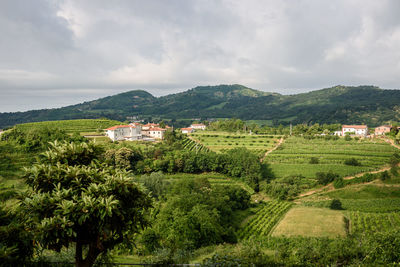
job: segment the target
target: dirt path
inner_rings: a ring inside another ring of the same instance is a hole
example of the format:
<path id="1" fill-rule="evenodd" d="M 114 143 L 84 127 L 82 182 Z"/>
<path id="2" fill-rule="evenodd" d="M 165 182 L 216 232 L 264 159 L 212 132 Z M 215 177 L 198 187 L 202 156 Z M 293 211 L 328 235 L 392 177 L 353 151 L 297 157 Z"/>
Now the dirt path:
<path id="1" fill-rule="evenodd" d="M 309 196 L 313 194 L 321 192 L 327 190 L 325 191 L 330 191 L 334 190 L 333 184 L 331 183 L 327 185 L 320 188 L 316 189 L 303 193 L 298 196 L 299 198 Z M 343 178 L 344 180 L 348 180 L 356 178 L 368 173 L 373 174 L 375 174 L 390 170 L 391 168 L 389 165 L 378 170 L 366 172 L 359 173 L 355 175 L 351 176 L 348 176 Z M 393 140 L 389 139 L 386 140 L 386 141 L 396 148 L 400 150 L 400 146 L 395 144 Z M 400 165 L 400 164 L 398 165 L 399 167 Z"/>
<path id="2" fill-rule="evenodd" d="M 386 139 L 386 143 L 387 142 L 393 146 L 394 147 L 398 149 L 400 149 L 400 146 L 394 143 L 395 142 L 391 139 Z"/>
<path id="3" fill-rule="evenodd" d="M 271 149 L 266 152 L 263 157 L 260 161 L 263 162 L 267 156 L 269 154 L 274 151 L 284 142 L 284 138 L 282 137 L 279 141 L 277 145 Z"/>

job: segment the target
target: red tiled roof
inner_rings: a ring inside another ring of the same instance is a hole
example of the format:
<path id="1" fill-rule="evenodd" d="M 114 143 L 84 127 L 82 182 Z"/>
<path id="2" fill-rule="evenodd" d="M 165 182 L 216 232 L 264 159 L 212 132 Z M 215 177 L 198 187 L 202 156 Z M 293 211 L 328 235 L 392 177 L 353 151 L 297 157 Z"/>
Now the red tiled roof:
<path id="1" fill-rule="evenodd" d="M 150 129 L 147 131 L 165 131 L 167 130 L 162 128 L 156 127 Z"/>
<path id="2" fill-rule="evenodd" d="M 367 127 L 367 125 L 343 125 L 342 128 L 347 128 L 362 129 L 366 129 Z"/>
<path id="3" fill-rule="evenodd" d="M 143 126 L 147 127 L 145 126 L 149 127 L 153 126 L 156 127 L 154 126 L 159 126 L 159 124 L 152 123 L 148 123 Z"/>
<path id="4" fill-rule="evenodd" d="M 186 130 L 187 131 L 191 131 L 193 129 L 191 128 L 181 128 L 182 131 Z"/>
<path id="5" fill-rule="evenodd" d="M 119 128 L 126 128 L 133 127 L 135 126 L 127 125 L 116 125 L 118 126 L 114 126 L 106 129 L 107 130 L 115 130 Z"/>

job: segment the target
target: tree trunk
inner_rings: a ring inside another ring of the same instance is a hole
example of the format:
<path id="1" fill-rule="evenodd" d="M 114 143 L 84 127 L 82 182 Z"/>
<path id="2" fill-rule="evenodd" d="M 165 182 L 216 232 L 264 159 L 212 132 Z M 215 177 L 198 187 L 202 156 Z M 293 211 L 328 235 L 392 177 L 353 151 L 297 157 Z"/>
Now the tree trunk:
<path id="1" fill-rule="evenodd" d="M 80 245 L 81 252 L 80 253 L 80 258 L 76 253 L 76 259 L 75 266 L 78 267 L 92 267 L 95 262 L 97 258 L 101 252 L 99 248 L 97 246 L 97 242 L 96 242 L 89 244 L 89 250 L 87 255 L 85 259 L 83 261 L 82 256 L 82 246 Z M 77 244 L 77 249 L 78 247 L 78 242 Z"/>

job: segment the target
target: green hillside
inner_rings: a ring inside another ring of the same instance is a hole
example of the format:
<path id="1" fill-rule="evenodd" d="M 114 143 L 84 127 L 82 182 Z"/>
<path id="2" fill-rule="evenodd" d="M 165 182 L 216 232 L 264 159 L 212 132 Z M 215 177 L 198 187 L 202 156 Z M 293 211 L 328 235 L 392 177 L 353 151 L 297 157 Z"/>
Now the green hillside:
<path id="1" fill-rule="evenodd" d="M 10 113 L 0 113 L 0 128 L 22 123 L 39 121 L 96 118 L 103 117 L 116 120 L 123 121 L 128 117 L 138 115 L 144 118 L 184 119 L 199 118 L 239 118 L 245 120 L 269 120 L 276 124 L 288 124 L 291 120 L 293 124 L 304 123 L 331 123 L 366 124 L 373 126 L 392 121 L 400 121 L 400 90 L 386 90 L 371 86 L 360 86 L 356 87 L 340 86 L 294 95 L 283 95 L 276 93 L 270 93 L 254 90 L 241 85 L 220 85 L 218 86 L 200 86 L 181 93 L 173 94 L 161 97 L 155 97 L 145 91 L 137 90 L 103 98 L 71 106 L 55 109 L 49 109 Z"/>

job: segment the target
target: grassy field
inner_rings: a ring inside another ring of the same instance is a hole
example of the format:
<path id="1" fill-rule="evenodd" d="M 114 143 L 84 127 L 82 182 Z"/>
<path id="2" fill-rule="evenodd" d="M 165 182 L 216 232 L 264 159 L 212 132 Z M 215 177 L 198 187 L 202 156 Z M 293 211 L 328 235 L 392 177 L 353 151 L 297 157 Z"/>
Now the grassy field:
<path id="1" fill-rule="evenodd" d="M 261 155 L 276 145 L 278 141 L 281 136 L 267 135 L 255 135 L 236 133 L 232 133 L 215 131 L 199 131 L 190 135 L 195 140 L 201 143 L 208 148 L 213 151 L 219 152 L 226 149 L 231 149 L 241 147 L 245 147 Z"/>
<path id="2" fill-rule="evenodd" d="M 304 207 L 294 207 L 288 212 L 272 233 L 273 236 L 284 236 L 288 237 L 293 236 L 320 237 L 333 237 L 331 238 L 346 236 L 346 228 L 343 213 L 340 211 L 336 211 L 322 208 Z"/>
<path id="3" fill-rule="evenodd" d="M 301 137 L 289 137 L 278 149 L 269 154 L 266 160 L 270 165 L 277 178 L 288 176 L 301 174 L 307 178 L 313 178 L 317 172 L 322 172 L 331 171 L 343 176 L 353 175 L 358 173 L 377 169 L 388 163 L 389 159 L 396 149 L 383 141 L 375 140 L 356 140 L 346 141 L 342 138 L 338 140 L 326 140 L 322 138 L 317 138 L 312 140 Z M 345 165 L 344 160 L 354 158 L 361 162 L 361 166 L 353 166 Z M 310 163 L 311 158 L 317 158 L 319 162 L 315 164 Z"/>

